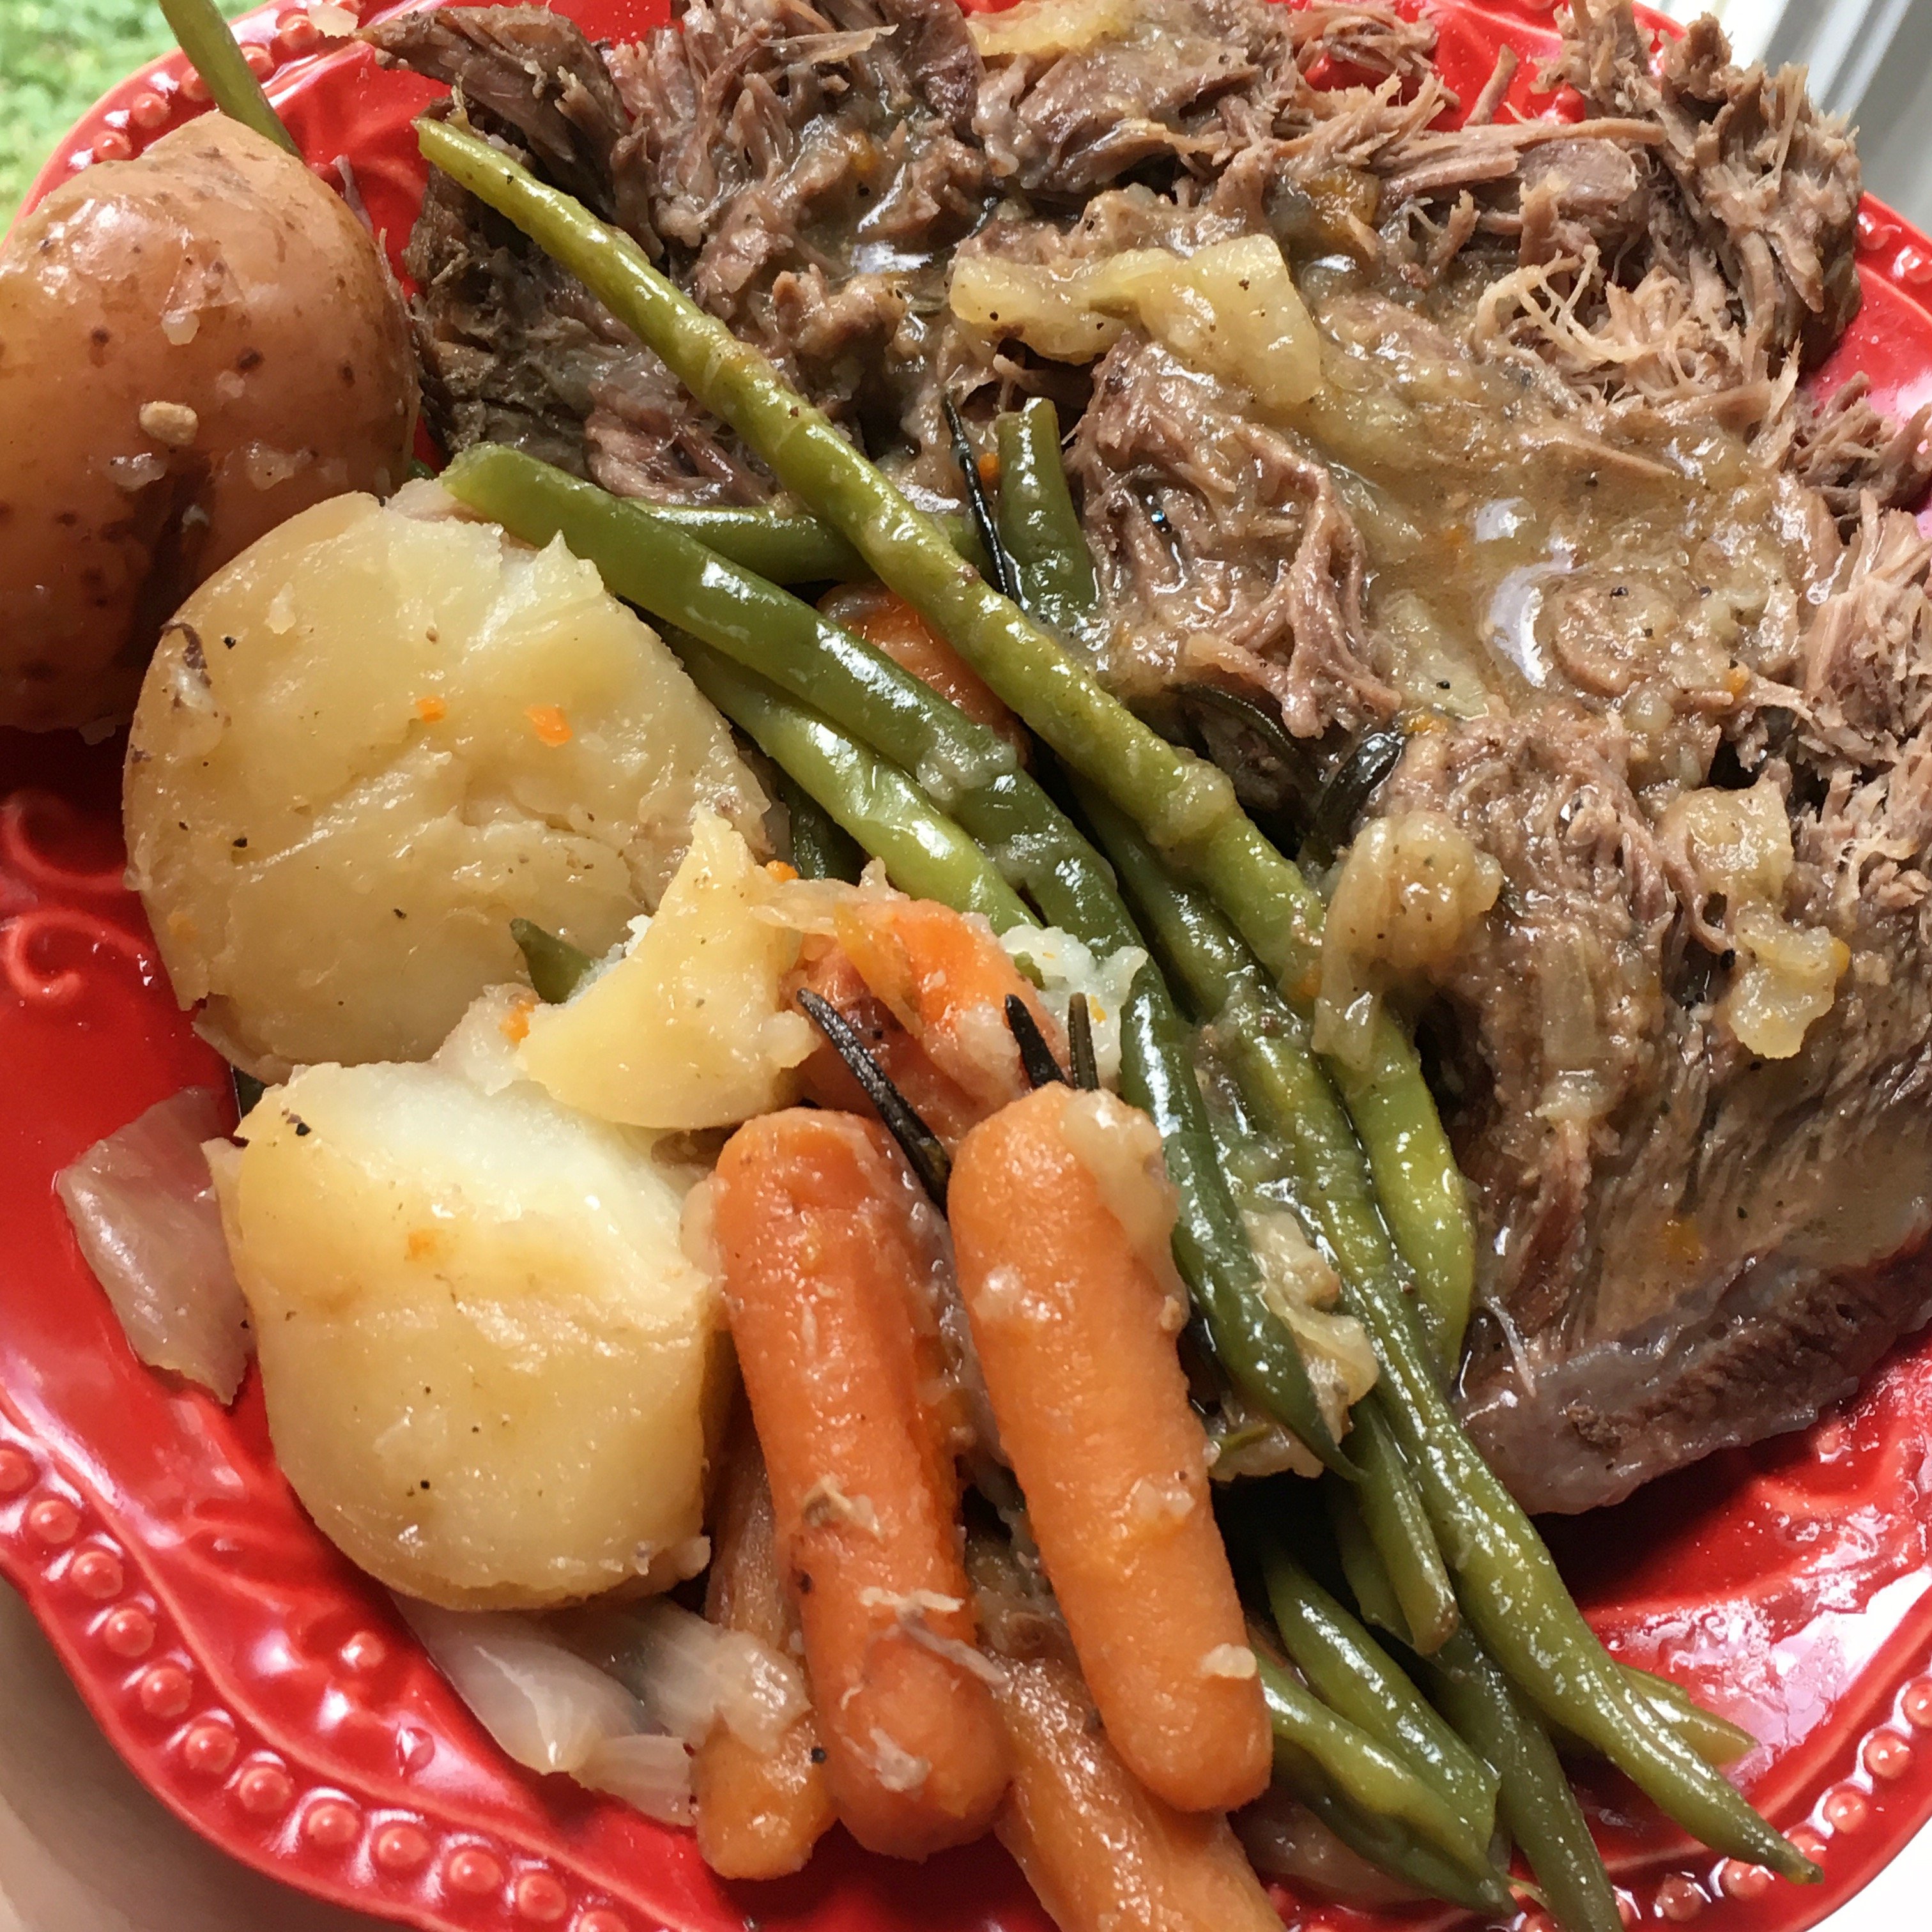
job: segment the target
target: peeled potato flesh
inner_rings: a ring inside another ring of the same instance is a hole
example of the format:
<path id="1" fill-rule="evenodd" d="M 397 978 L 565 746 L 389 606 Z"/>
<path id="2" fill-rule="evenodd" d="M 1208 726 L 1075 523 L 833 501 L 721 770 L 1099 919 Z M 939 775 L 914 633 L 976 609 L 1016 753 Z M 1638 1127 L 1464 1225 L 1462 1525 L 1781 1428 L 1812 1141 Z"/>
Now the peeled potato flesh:
<path id="1" fill-rule="evenodd" d="M 150 668 L 131 735 L 124 800 L 130 865 L 178 998 L 230 1060 L 271 1080 L 302 1064 L 425 1058 L 483 988 L 526 976 L 508 922 L 520 915 L 600 956 L 660 896 L 686 845 L 693 812 L 710 805 L 762 840 L 763 795 L 718 718 L 660 640 L 558 542 L 538 553 L 512 543 L 495 526 L 441 514 L 448 501 L 432 484 L 412 484 L 387 506 L 355 495 L 314 506 L 265 536 L 195 593 L 172 621 Z"/>
<path id="2" fill-rule="evenodd" d="M 817 1037 L 808 1019 L 788 1008 L 782 982 L 798 956 L 799 937 L 773 916 L 779 886 L 757 862 L 742 837 L 714 814 L 699 813 L 688 852 L 657 910 L 618 960 L 566 1004 L 533 1011 L 518 1064 L 562 1102 L 614 1122 L 666 1131 L 728 1126 L 787 1105 L 796 1091 L 795 1070 L 810 1054 Z"/>
<path id="3" fill-rule="evenodd" d="M 213 1143 L 212 1155 L 232 1256 L 252 1316 L 275 1457 L 316 1524 L 359 1566 L 394 1589 L 452 1608 L 536 1608 L 644 1580 L 656 1587 L 700 1568 L 704 1471 L 726 1387 L 726 1350 L 716 1286 L 680 1248 L 684 1175 L 656 1156 L 650 1138 L 574 1115 L 514 1076 L 506 1035 L 521 1026 L 516 995 L 487 995 L 432 1063 L 308 1069 L 264 1096 L 241 1126 L 242 1148 Z"/>
<path id="4" fill-rule="evenodd" d="M 161 623 L 193 586 L 280 521 L 320 500 L 353 490 L 387 493 L 404 481 L 413 434 L 417 387 L 406 314 L 378 248 L 340 199 L 298 160 L 233 121 L 212 112 L 164 136 L 136 160 L 94 165 L 58 186 L 16 225 L 0 253 L 0 724 L 44 730 L 126 718 Z"/>

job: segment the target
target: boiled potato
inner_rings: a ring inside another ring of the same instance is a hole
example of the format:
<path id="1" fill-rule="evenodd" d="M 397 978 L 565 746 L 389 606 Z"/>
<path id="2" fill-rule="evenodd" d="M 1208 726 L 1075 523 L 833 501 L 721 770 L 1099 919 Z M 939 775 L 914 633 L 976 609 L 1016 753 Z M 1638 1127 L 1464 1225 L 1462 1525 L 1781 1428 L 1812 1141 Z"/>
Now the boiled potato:
<path id="1" fill-rule="evenodd" d="M 374 242 L 340 199 L 291 155 L 221 115 L 211 113 L 162 137 L 136 160 L 93 166 L 58 187 L 14 227 L 0 254 L 0 724 L 44 729 L 125 719 L 162 621 L 196 584 L 274 525 L 318 500 L 356 489 L 387 493 L 405 476 L 417 402 L 414 364 L 404 308 Z"/>
<path id="2" fill-rule="evenodd" d="M 758 863 L 743 838 L 714 814 L 698 814 L 690 849 L 656 915 L 640 926 L 625 956 L 565 1004 L 536 1010 L 519 1054 L 520 1066 L 563 1103 L 610 1121 L 663 1130 L 730 1125 L 788 1103 L 795 1088 L 791 1072 L 812 1052 L 816 1035 L 803 1015 L 787 1009 L 781 982 L 798 956 L 799 937 L 778 921 L 774 901 L 783 889 Z"/>
<path id="3" fill-rule="evenodd" d="M 518 995 L 487 994 L 429 1064 L 311 1067 L 263 1096 L 238 1130 L 244 1146 L 210 1145 L 232 1257 L 251 1313 L 276 1460 L 317 1524 L 356 1563 L 394 1589 L 453 1608 L 538 1607 L 646 1579 L 658 1586 L 700 1568 L 704 1478 L 728 1360 L 716 1287 L 680 1248 L 683 1180 L 645 1138 L 574 1115 L 517 1077 L 507 1036 L 521 1027 Z"/>
<path id="4" fill-rule="evenodd" d="M 709 802 L 759 836 L 765 800 L 712 710 L 656 635 L 605 591 L 596 572 L 556 544 L 539 553 L 512 543 L 495 526 L 457 519 L 434 485 L 416 484 L 384 507 L 360 495 L 317 505 L 268 533 L 195 594 L 172 622 L 151 668 L 131 735 L 124 796 L 129 861 L 177 997 L 226 1057 L 265 1078 L 280 1078 L 296 1064 L 425 1058 L 483 988 L 524 976 L 508 922 L 522 915 L 600 955 L 658 898 L 686 847 L 693 809 Z"/>

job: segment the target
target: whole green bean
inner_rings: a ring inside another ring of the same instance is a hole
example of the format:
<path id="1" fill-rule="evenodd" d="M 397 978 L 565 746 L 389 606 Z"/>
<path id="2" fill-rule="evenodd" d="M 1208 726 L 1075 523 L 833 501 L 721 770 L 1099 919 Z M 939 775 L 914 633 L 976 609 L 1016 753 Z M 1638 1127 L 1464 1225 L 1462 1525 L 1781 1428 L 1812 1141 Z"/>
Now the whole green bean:
<path id="1" fill-rule="evenodd" d="M 1424 1780 L 1436 1786 L 1487 1844 L 1495 1826 L 1497 1775 L 1436 1713 L 1360 1623 L 1276 1544 L 1269 1543 L 1263 1556 L 1263 1579 L 1273 1618 L 1288 1656 L 1313 1690 L 1341 1715 L 1403 1758 Z"/>
<path id="2" fill-rule="evenodd" d="M 1460 1630 L 1424 1667 L 1439 1708 L 1500 1775 L 1498 1808 L 1503 1822 L 1528 1861 L 1561 1932 L 1621 1932 L 1622 1922 L 1616 1895 L 1562 1763 L 1533 1707 L 1472 1634 Z"/>
<path id="3" fill-rule="evenodd" d="M 1322 1483 L 1323 1496 L 1343 1575 L 1362 1617 L 1410 1648 L 1414 1648 L 1412 1636 L 1385 1566 L 1363 1519 L 1354 1485 L 1330 1477 Z"/>
<path id="4" fill-rule="evenodd" d="M 805 703 L 898 769 L 916 772 L 957 823 L 989 854 L 1008 885 L 1026 890 L 1045 916 L 1104 957 L 1141 940 L 1101 859 L 1018 762 L 1009 742 L 965 716 L 917 678 L 810 606 L 708 551 L 640 502 L 620 500 L 512 449 L 476 446 L 455 460 L 441 480 L 458 499 L 533 543 L 561 535 L 573 553 L 596 565 L 610 589 Z M 1202 1111 L 1178 1022 L 1141 1028 L 1130 1070 L 1136 1090 L 1179 1096 L 1160 1125 L 1181 1200 L 1175 1240 L 1178 1265 L 1210 1324 L 1224 1364 L 1257 1400 L 1332 1468 L 1352 1469 L 1329 1433 L 1291 1334 L 1257 1297 L 1258 1270 L 1219 1165 L 1198 1155 L 1192 1136 Z"/>
<path id="5" fill-rule="evenodd" d="M 421 148 L 429 161 L 510 220 L 597 295 L 663 362 L 699 401 L 735 428 L 797 500 L 840 533 L 1074 771 L 1096 784 L 1205 886 L 1294 1002 L 1313 1000 L 1324 907 L 1309 883 L 1238 809 L 1230 782 L 1210 765 L 1168 744 L 1120 704 L 1046 630 L 960 558 L 936 522 L 921 512 L 817 409 L 788 386 L 769 361 L 653 268 L 638 245 L 454 122 L 424 118 L 416 124 Z M 1385 1008 L 1376 1018 L 1368 1072 L 1346 1077 L 1372 1105 L 1366 1116 L 1378 1134 L 1396 1127 L 1397 1138 L 1369 1150 L 1378 1181 L 1389 1188 L 1398 1239 L 1420 1274 L 1454 1285 L 1473 1277 L 1473 1234 L 1466 1194 L 1412 1044 Z"/>
<path id="6" fill-rule="evenodd" d="M 1256 1661 L 1274 1739 L 1306 1754 L 1316 1762 L 1340 1793 L 1364 1812 L 1401 1822 L 1478 1882 L 1493 1870 L 1488 1829 L 1480 1831 L 1459 1813 L 1440 1790 L 1422 1779 L 1402 1758 L 1324 1704 L 1297 1677 L 1258 1650 Z"/>
<path id="7" fill-rule="evenodd" d="M 1670 1816 L 1712 1848 L 1805 1882 L 1816 1880 L 1819 1869 L 1763 1819 L 1667 1724 L 1609 1658 L 1570 1596 L 1540 1537 L 1466 1435 L 1437 1378 L 1436 1364 L 1408 1300 L 1384 1280 L 1344 1277 L 1344 1299 L 1368 1327 L 1384 1369 L 1375 1396 L 1418 1484 L 1445 1556 L 1456 1577 L 1462 1611 L 1497 1660 L 1551 1721 L 1570 1730 L 1617 1766 Z"/>
<path id="8" fill-rule="evenodd" d="M 904 774 L 757 676 L 694 639 L 674 634 L 670 640 L 700 692 L 736 723 L 865 849 L 882 859 L 893 882 L 912 896 L 933 898 L 986 916 L 998 932 L 1035 923 L 1031 914 L 971 839 L 938 811 Z"/>
<path id="9" fill-rule="evenodd" d="M 1756 1748 L 1759 1741 L 1748 1731 L 1698 1703 L 1684 1688 L 1668 1678 L 1628 1665 L 1622 1666 L 1626 1677 L 1707 1763 L 1721 1767 L 1737 1760 Z"/>
<path id="10" fill-rule="evenodd" d="M 510 920 L 511 934 L 524 956 L 533 989 L 546 1004 L 560 1004 L 568 999 L 596 965 L 596 960 L 569 941 L 528 920 L 519 917 Z"/>
<path id="11" fill-rule="evenodd" d="M 1336 1444 L 1315 1401 L 1305 1365 L 1290 1331 L 1258 1293 L 1258 1270 L 1220 1163 L 1203 1098 L 1187 1049 L 1187 1030 L 1157 970 L 1150 961 L 1136 975 L 1120 1017 L 1122 1096 L 1148 1114 L 1160 1132 L 1168 1173 L 1180 1196 L 1173 1240 L 1178 1267 L 1195 1291 L 1221 1365 L 1262 1408 L 1283 1421 L 1332 1468 L 1352 1475 L 1354 1464 Z"/>
<path id="12" fill-rule="evenodd" d="M 1574 1732 L 1627 1774 L 1666 1812 L 1715 1848 L 1802 1879 L 1816 1872 L 1628 1684 L 1577 1610 L 1539 1535 L 1465 1433 L 1447 1397 L 1418 1309 L 1370 1217 L 1354 1210 L 1360 1195 L 1338 1122 L 1323 1112 L 1333 1095 L 1280 1009 L 1228 998 L 1220 1009 L 1238 1078 L 1250 1074 L 1258 1112 L 1297 1151 L 1300 1186 L 1337 1263 L 1346 1304 L 1366 1326 L 1383 1372 L 1368 1405 L 1386 1421 L 1459 1588 L 1460 1607 L 1507 1670 L 1552 1721 Z M 1124 818 L 1083 795 L 1100 838 L 1148 926 L 1185 984 L 1214 990 L 1230 986 L 1226 932 L 1172 885 L 1142 842 L 1120 836 Z M 1378 1549 L 1417 1548 L 1412 1539 Z"/>
<path id="13" fill-rule="evenodd" d="M 776 772 L 776 788 L 790 823 L 791 863 L 802 878 L 856 881 L 862 868 L 864 855 L 854 842 L 808 792 L 780 767 Z"/>
<path id="14" fill-rule="evenodd" d="M 1364 1811 L 1342 1796 L 1312 1756 L 1276 1735 L 1274 1750 L 1274 1781 L 1305 1806 L 1344 1844 L 1378 1869 L 1426 1895 L 1438 1898 L 1490 1919 L 1513 1915 L 1516 1903 L 1504 1873 L 1493 1868 L 1487 1877 L 1474 1877 L 1397 1820 Z"/>
<path id="15" fill-rule="evenodd" d="M 1373 1390 L 1357 1407 L 1354 1452 L 1364 1474 L 1356 1497 L 1364 1526 L 1400 1604 L 1412 1647 L 1426 1655 L 1438 1648 L 1461 1621 L 1455 1594 L 1426 1508 L 1394 1438 Z"/>
<path id="16" fill-rule="evenodd" d="M 1036 396 L 1017 411 L 1001 414 L 994 425 L 1000 466 L 998 524 L 1003 544 L 1018 571 L 1022 603 L 1029 613 L 1063 634 L 1072 634 L 1094 608 L 1099 596 L 1092 561 L 1072 498 L 1061 458 L 1060 425 L 1051 399 Z"/>
<path id="17" fill-rule="evenodd" d="M 160 10 L 192 67 L 207 87 L 210 99 L 220 111 L 294 155 L 299 152 L 248 63 L 230 26 L 212 0 L 160 0 Z"/>
<path id="18" fill-rule="evenodd" d="M 846 541 L 806 512 L 757 506 L 709 506 L 653 502 L 644 504 L 650 513 L 726 559 L 776 584 L 858 581 L 871 577 L 870 568 Z M 947 516 L 937 520 L 961 556 L 977 561 L 980 548 L 963 519 Z"/>

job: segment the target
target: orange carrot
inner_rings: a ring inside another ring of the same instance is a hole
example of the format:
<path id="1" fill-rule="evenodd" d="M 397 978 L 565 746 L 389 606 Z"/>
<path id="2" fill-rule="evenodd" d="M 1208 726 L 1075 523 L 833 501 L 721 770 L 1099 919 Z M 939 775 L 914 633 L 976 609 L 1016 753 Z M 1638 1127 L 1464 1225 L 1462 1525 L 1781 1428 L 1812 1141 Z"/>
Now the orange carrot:
<path id="1" fill-rule="evenodd" d="M 791 990 L 806 988 L 827 1001 L 848 1021 L 889 1078 L 950 1150 L 986 1112 L 955 1080 L 940 1071 L 885 1003 L 868 986 L 848 955 L 834 940 L 808 938 L 805 942 Z M 820 1040 L 800 1070 L 803 1094 L 819 1105 L 869 1117 L 873 1108 L 856 1079 L 828 1041 Z"/>
<path id="2" fill-rule="evenodd" d="M 809 1712 L 794 1720 L 770 1753 L 762 1753 L 719 1722 L 695 1753 L 694 1774 L 698 1847 L 708 1866 L 727 1879 L 762 1879 L 784 1876 L 800 1870 L 833 1819 L 831 1800 L 814 1755 L 819 1748 L 816 1719 Z M 748 1633 L 782 1654 L 792 1654 L 798 1627 L 783 1588 L 777 1561 L 772 1506 L 764 1461 L 748 1418 L 740 1413 L 734 1427 L 714 1510 L 712 1558 L 707 1580 L 705 1614 L 715 1625 Z"/>
<path id="3" fill-rule="evenodd" d="M 1062 1064 L 1066 1054 L 1063 1031 L 986 925 L 935 902 L 885 894 L 855 892 L 839 902 L 832 920 L 838 939 L 871 991 L 886 1004 L 937 1067 L 968 1095 L 982 1116 L 1028 1091 L 1028 1084 L 1006 1019 L 1004 1002 L 1010 994 L 1024 1000 Z"/>
<path id="4" fill-rule="evenodd" d="M 1070 1661 L 1046 1657 L 1005 1664 L 998 1700 L 1013 1762 L 1012 1784 L 994 1828 L 1061 1932 L 1107 1932 L 1130 1925 L 1137 1932 L 1280 1932 L 1281 1922 L 1223 1814 L 1178 1810 L 1137 1783 L 1097 1723 L 1087 1688 Z"/>
<path id="5" fill-rule="evenodd" d="M 924 1209 L 882 1129 L 850 1115 L 797 1109 L 752 1120 L 728 1142 L 714 1176 L 714 1226 L 733 1337 L 768 1468 L 781 1560 L 800 1621 L 830 1788 L 839 1816 L 862 1844 L 913 1858 L 980 1835 L 989 1822 L 1007 1781 L 1004 1741 L 987 1682 L 993 1670 L 978 1651 L 956 1532 L 957 1479 L 929 1395 L 931 1355 L 920 1339 L 919 1282 L 938 1258 Z"/>
<path id="6" fill-rule="evenodd" d="M 1014 1103 L 969 1133 L 956 1157 L 948 1200 L 960 1281 L 999 1434 L 1028 1505 L 1032 1532 L 1109 1737 L 1128 1767 L 1153 1792 L 1184 1810 L 1225 1810 L 1256 1796 L 1268 1779 L 1270 1732 L 1240 1606 L 1208 1498 L 1204 1436 L 1190 1407 L 1174 1341 L 1184 1309 L 1164 1252 L 1173 1210 L 1157 1178 L 1158 1132 L 1147 1118 L 1107 1094 L 1078 1094 L 1054 1084 Z M 1142 1223 L 1131 1234 L 1120 1214 Z"/>
<path id="7" fill-rule="evenodd" d="M 836 587 L 822 599 L 819 608 L 836 622 L 864 639 L 979 722 L 999 731 L 1023 751 L 1026 742 L 1024 728 L 1012 713 L 958 653 L 932 630 L 916 610 L 896 593 L 878 584 L 853 584 Z"/>

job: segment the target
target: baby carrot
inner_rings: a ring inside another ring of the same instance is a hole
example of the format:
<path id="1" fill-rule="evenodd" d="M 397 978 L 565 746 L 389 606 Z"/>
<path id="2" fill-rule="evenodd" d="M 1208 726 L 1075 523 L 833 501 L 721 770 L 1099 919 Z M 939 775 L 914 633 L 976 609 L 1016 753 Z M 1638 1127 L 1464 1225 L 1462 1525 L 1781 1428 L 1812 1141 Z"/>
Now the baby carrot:
<path id="1" fill-rule="evenodd" d="M 832 1802 L 818 1762 L 818 1734 L 814 1716 L 809 1711 L 794 1720 L 770 1753 L 763 1753 L 719 1722 L 695 1753 L 696 1834 L 701 1854 L 711 1869 L 728 1879 L 778 1877 L 799 1870 L 832 1820 Z M 707 1580 L 705 1613 L 709 1621 L 724 1628 L 747 1632 L 782 1654 L 790 1655 L 798 1626 L 784 1593 L 777 1561 L 772 1504 L 762 1456 L 748 1418 L 741 1414 L 733 1431 L 714 1510 L 712 1558 Z"/>
<path id="2" fill-rule="evenodd" d="M 1174 1340 L 1186 1306 L 1166 1258 L 1172 1212 L 1153 1123 L 1111 1095 L 1052 1085 L 1010 1106 L 969 1133 L 957 1154 L 948 1201 L 960 1281 L 1000 1436 L 1028 1503 L 1032 1532 L 1108 1735 L 1130 1769 L 1156 1794 L 1184 1810 L 1222 1810 L 1253 1798 L 1268 1782 L 1268 1718 L 1240 1604 L 1208 1498 L 1204 1436 L 1191 1408 Z"/>
<path id="3" fill-rule="evenodd" d="M 950 1150 L 986 1112 L 957 1082 L 939 1069 L 886 1004 L 871 989 L 848 953 L 835 940 L 807 938 L 794 976 L 794 994 L 801 987 L 827 1000 L 848 1022 L 880 1069 Z M 805 1096 L 821 1106 L 869 1117 L 872 1107 L 853 1073 L 830 1042 L 821 1039 L 800 1070 Z"/>
<path id="4" fill-rule="evenodd" d="M 997 1696 L 1013 1760 L 1013 1783 L 994 1828 L 1061 1932 L 1106 1932 L 1130 1925 L 1138 1932 L 1280 1932 L 1281 1922 L 1223 1815 L 1178 1810 L 1136 1782 L 1098 1724 L 1080 1674 L 1069 1660 L 1046 1656 L 1004 1664 L 1004 1682 Z"/>
<path id="5" fill-rule="evenodd" d="M 821 600 L 818 609 L 836 623 L 870 644 L 976 722 L 999 731 L 1023 750 L 1026 734 L 1012 712 L 963 658 L 933 632 L 914 608 L 892 592 L 877 584 L 854 584 L 836 587 Z"/>
<path id="6" fill-rule="evenodd" d="M 829 1786 L 840 1818 L 868 1848 L 911 1858 L 977 1837 L 988 1825 L 1006 1784 L 1006 1750 L 988 1684 L 995 1670 L 978 1651 L 956 1526 L 956 1480 L 940 1422 L 923 1393 L 929 1367 L 914 1304 L 920 1276 L 937 1257 L 914 1190 L 882 1128 L 850 1115 L 799 1108 L 753 1120 L 728 1142 L 715 1172 L 713 1226 L 733 1336 L 769 1473 L 779 1556 L 800 1621 Z"/>
<path id="7" fill-rule="evenodd" d="M 1060 1064 L 1066 1064 L 1066 1042 L 1061 1028 L 986 925 L 934 902 L 857 891 L 841 902 L 832 918 L 837 938 L 869 988 L 887 1006 L 938 1068 L 966 1092 L 983 1114 L 1028 1092 L 1030 1085 L 1004 1013 L 1006 999 L 1016 995 L 1026 1004 Z"/>

